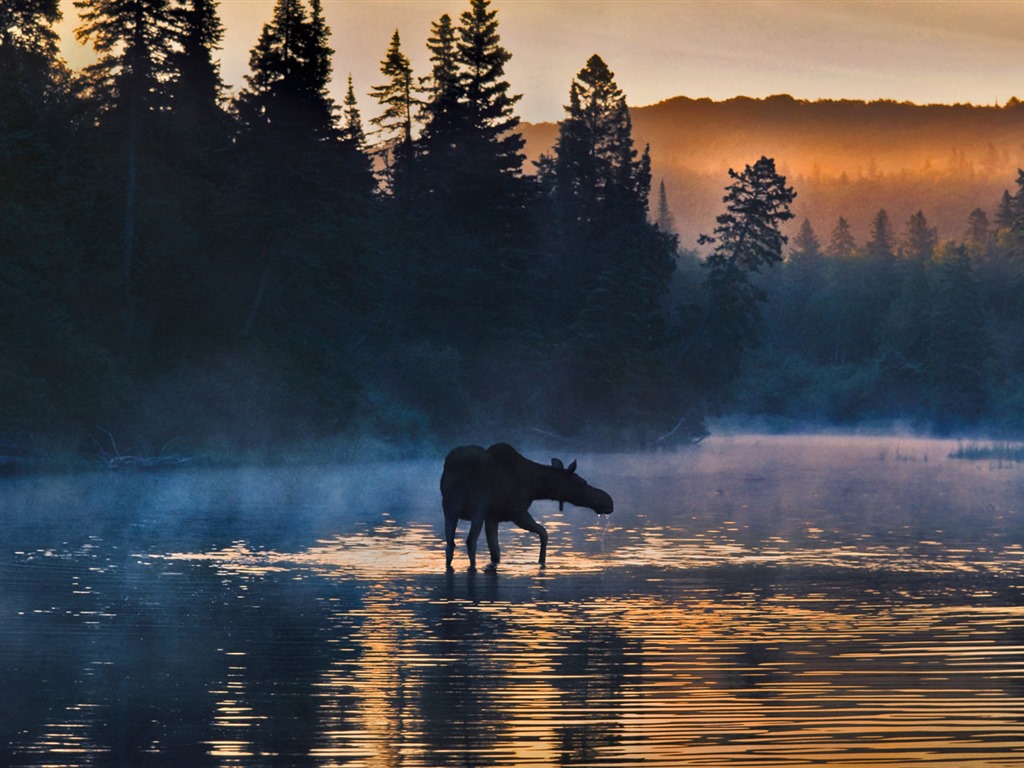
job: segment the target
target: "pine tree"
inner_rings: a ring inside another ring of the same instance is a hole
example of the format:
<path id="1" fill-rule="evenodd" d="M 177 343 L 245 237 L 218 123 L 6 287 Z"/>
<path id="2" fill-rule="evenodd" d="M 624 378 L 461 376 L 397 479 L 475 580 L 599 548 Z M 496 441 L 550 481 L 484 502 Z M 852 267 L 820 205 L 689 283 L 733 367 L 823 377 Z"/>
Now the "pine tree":
<path id="1" fill-rule="evenodd" d="M 58 53 L 58 35 L 52 26 L 61 19 L 60 0 L 6 0 L 0 7 L 0 51 L 9 51 L 13 49 L 42 56 L 48 59 L 55 59 Z"/>
<path id="2" fill-rule="evenodd" d="M 425 96 L 421 117 L 423 124 L 423 141 L 427 154 L 443 154 L 459 141 L 460 133 L 464 128 L 463 121 L 464 115 L 460 104 L 461 88 L 458 66 L 456 33 L 450 15 L 446 14 L 432 24 L 432 34 L 427 43 L 432 67 L 431 74 L 421 82 Z"/>
<path id="3" fill-rule="evenodd" d="M 310 0 L 311 8 L 308 37 L 308 49 L 306 57 L 308 62 L 309 72 L 308 76 L 310 87 L 319 94 L 325 93 L 330 82 L 333 67 L 331 61 L 334 51 L 329 45 L 330 30 L 323 15 L 322 0 Z"/>
<path id="4" fill-rule="evenodd" d="M 895 249 L 895 238 L 888 214 L 885 210 L 881 209 L 872 220 L 871 236 L 865 247 L 865 262 L 861 273 L 863 278 L 867 304 L 864 309 L 879 322 L 884 318 L 890 305 L 895 299 L 900 289 L 900 281 L 897 268 Z"/>
<path id="5" fill-rule="evenodd" d="M 119 109 L 135 119 L 143 113 L 166 109 L 168 105 L 166 84 L 173 78 L 172 54 L 179 38 L 170 0 L 75 0 L 82 23 L 75 31 L 77 39 L 90 42 L 99 55 L 98 60 L 85 68 L 84 72 L 93 101 L 100 112 L 104 113 Z"/>
<path id="6" fill-rule="evenodd" d="M 899 264 L 898 279 L 888 295 L 893 298 L 883 319 L 881 343 L 883 377 L 892 408 L 910 408 L 923 382 L 923 372 L 927 356 L 928 336 L 928 318 L 931 307 L 931 290 L 928 273 L 937 242 L 937 233 L 928 223 L 923 213 L 919 211 L 909 218 L 902 248 L 903 258 Z"/>
<path id="7" fill-rule="evenodd" d="M 723 199 L 727 211 L 718 216 L 713 236 L 701 235 L 700 244 L 714 244 L 714 250 L 703 263 L 707 273 L 704 284 L 709 293 L 706 325 L 712 339 L 708 363 L 713 385 L 721 386 L 737 374 L 741 350 L 754 344 L 757 338 L 758 304 L 766 300 L 766 293 L 751 280 L 751 275 L 782 261 L 782 250 L 788 239 L 779 229 L 780 225 L 794 217 L 789 207 L 796 194 L 777 171 L 773 159 L 762 157 L 753 166 L 747 165 L 741 173 L 730 168 L 729 176 L 734 180 Z"/>
<path id="8" fill-rule="evenodd" d="M 58 37 L 52 26 L 62 18 L 58 0 L 9 0 L 0 6 L 0 72 L 4 73 L 0 81 L 0 132 L 5 128 L 14 136 L 27 127 L 21 124 L 23 120 L 30 119 L 54 99 L 65 100 L 68 92 L 69 74 L 59 54 Z"/>
<path id="9" fill-rule="evenodd" d="M 331 71 L 330 58 L 332 52 L 326 42 L 329 31 L 324 23 L 319 1 L 314 1 L 312 19 L 300 0 L 277 0 L 271 21 L 264 25 L 260 38 L 250 55 L 250 74 L 246 76 L 247 86 L 240 94 L 235 103 L 243 123 L 250 132 L 267 129 L 297 137 L 327 139 L 335 137 L 335 106 L 327 91 Z"/>
<path id="10" fill-rule="evenodd" d="M 417 91 L 411 63 L 402 51 L 399 31 L 395 29 L 387 53 L 381 63 L 381 71 L 388 81 L 372 87 L 371 94 L 383 107 L 381 114 L 371 120 L 384 145 L 383 154 L 393 156 L 393 160 L 388 162 L 389 181 L 394 190 L 396 176 L 400 176 L 404 168 L 414 157 L 414 124 L 418 101 L 416 97 Z"/>
<path id="11" fill-rule="evenodd" d="M 831 233 L 828 247 L 826 251 L 827 255 L 835 259 L 848 258 L 852 256 L 856 253 L 857 247 L 849 225 L 847 221 L 844 217 L 840 216 L 835 227 Z"/>
<path id="12" fill-rule="evenodd" d="M 967 225 L 963 243 L 971 250 L 974 258 L 985 256 L 991 243 L 992 235 L 988 217 L 985 211 L 980 208 L 974 208 L 968 216 Z"/>
<path id="13" fill-rule="evenodd" d="M 668 202 L 664 180 L 662 180 L 659 185 L 658 205 L 656 221 L 655 223 L 661 231 L 670 234 L 677 234 L 676 229 L 676 223 Z"/>
<path id="14" fill-rule="evenodd" d="M 361 151 L 365 148 L 366 138 L 358 105 L 353 85 L 352 75 L 349 74 L 346 94 L 343 104 L 343 126 L 341 132 L 342 140 L 351 142 L 355 147 Z"/>
<path id="15" fill-rule="evenodd" d="M 169 106 L 167 85 L 173 77 L 172 54 L 178 35 L 168 0 L 75 0 L 82 23 L 75 31 L 78 40 L 91 41 L 99 56 L 98 61 L 85 69 L 91 100 L 97 110 L 115 130 L 123 133 L 125 149 L 124 204 L 122 216 L 120 265 L 122 296 L 123 338 L 127 345 L 135 335 L 136 307 L 136 235 L 140 147 L 143 122 Z"/>
<path id="16" fill-rule="evenodd" d="M 559 133 L 553 158 L 545 157 L 538 163 L 542 185 L 552 192 L 565 218 L 582 222 L 599 222 L 610 216 L 617 218 L 624 216 L 646 217 L 650 184 L 649 153 L 638 160 L 632 137 L 632 123 L 624 95 L 615 82 L 613 73 L 599 56 L 594 54 L 572 82 L 566 116 L 559 124 Z"/>
<path id="17" fill-rule="evenodd" d="M 504 78 L 504 68 L 512 56 L 501 44 L 498 32 L 497 11 L 490 8 L 490 0 L 471 0 L 470 9 L 461 14 L 459 26 L 456 30 L 456 52 L 458 68 L 458 91 L 467 130 L 464 140 L 468 143 L 464 150 L 474 159 L 470 162 L 489 164 L 497 173 L 518 176 L 522 171 L 524 139 L 518 131 L 519 119 L 514 113 L 514 106 L 521 99 L 521 95 L 509 95 L 510 85 Z"/>
<path id="18" fill-rule="evenodd" d="M 223 117 L 220 102 L 224 89 L 219 63 L 214 60 L 213 53 L 219 46 L 223 38 L 224 30 L 217 13 L 217 0 L 179 0 L 179 5 L 172 9 L 181 35 L 180 50 L 173 51 L 171 58 L 175 72 L 172 92 L 175 112 L 186 113 L 189 120 L 202 122 L 221 121 Z"/>
<path id="19" fill-rule="evenodd" d="M 929 225 L 922 211 L 918 211 L 908 219 L 906 234 L 903 245 L 904 256 L 908 261 L 927 263 L 931 259 L 938 242 L 937 230 Z"/>
<path id="20" fill-rule="evenodd" d="M 826 322 L 828 349 L 826 355 L 827 361 L 836 364 L 845 363 L 850 350 L 850 339 L 857 341 L 856 331 L 851 335 L 851 316 L 859 306 L 855 295 L 858 282 L 855 278 L 855 273 L 859 272 L 860 264 L 855 261 L 858 249 L 849 224 L 845 218 L 840 216 L 830 235 L 826 253 L 830 260 L 829 267 L 828 293 L 831 297 L 831 318 Z"/>
<path id="21" fill-rule="evenodd" d="M 1015 218 L 1014 207 L 1014 199 L 1010 194 L 1009 190 L 1004 190 L 997 211 L 995 220 L 996 226 L 1002 229 L 1008 229 L 1012 227 Z"/>
<path id="22" fill-rule="evenodd" d="M 891 263 L 895 256 L 894 251 L 894 237 L 888 213 L 884 209 L 880 209 L 873 219 L 871 226 L 871 237 L 866 246 L 866 255 L 870 260 L 881 263 Z"/>
<path id="23" fill-rule="evenodd" d="M 790 255 L 790 262 L 813 261 L 819 260 L 822 255 L 821 246 L 817 236 L 809 220 L 805 218 L 801 223 L 798 233 L 793 239 L 793 244 Z"/>
<path id="24" fill-rule="evenodd" d="M 985 314 L 973 276 L 970 256 L 966 248 L 961 246 L 944 255 L 938 264 L 927 349 L 926 368 L 934 416 L 940 428 L 947 429 L 961 423 L 974 424 L 985 411 L 988 403 L 987 366 L 992 350 Z"/>

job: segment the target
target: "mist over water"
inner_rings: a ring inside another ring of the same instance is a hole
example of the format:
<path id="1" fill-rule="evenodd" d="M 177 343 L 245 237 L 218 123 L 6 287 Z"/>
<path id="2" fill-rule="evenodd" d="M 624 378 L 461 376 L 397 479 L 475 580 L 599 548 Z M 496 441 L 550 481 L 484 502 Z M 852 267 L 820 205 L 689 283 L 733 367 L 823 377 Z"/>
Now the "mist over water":
<path id="1" fill-rule="evenodd" d="M 680 453 L 579 456 L 580 473 L 616 499 L 613 516 L 538 501 L 532 512 L 549 530 L 548 568 L 538 568 L 536 537 L 502 526 L 503 562 L 496 573 L 466 571 L 463 524 L 453 573 L 445 573 L 438 481 L 442 460 L 326 467 L 230 470 L 191 469 L 165 474 L 98 474 L 7 479 L 0 482 L 0 599 L 5 627 L 0 636 L 0 764 L 16 766 L 267 766 L 606 765 L 787 766 L 1024 765 L 1024 464 L 950 460 L 954 443 L 907 438 L 755 437 L 715 437 Z"/>

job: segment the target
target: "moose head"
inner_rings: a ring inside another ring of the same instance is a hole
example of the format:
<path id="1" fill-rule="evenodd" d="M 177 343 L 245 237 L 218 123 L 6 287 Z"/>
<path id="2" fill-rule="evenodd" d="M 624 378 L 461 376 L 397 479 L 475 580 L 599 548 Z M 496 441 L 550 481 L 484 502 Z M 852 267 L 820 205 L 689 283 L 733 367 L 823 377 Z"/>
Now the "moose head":
<path id="1" fill-rule="evenodd" d="M 577 461 L 573 460 L 567 468 L 560 459 L 552 458 L 551 465 L 557 471 L 552 498 L 558 501 L 560 510 L 564 510 L 564 502 L 568 501 L 576 506 L 589 508 L 599 515 L 612 514 L 614 507 L 613 500 L 609 494 L 602 490 L 589 485 L 584 478 L 576 474 Z"/>

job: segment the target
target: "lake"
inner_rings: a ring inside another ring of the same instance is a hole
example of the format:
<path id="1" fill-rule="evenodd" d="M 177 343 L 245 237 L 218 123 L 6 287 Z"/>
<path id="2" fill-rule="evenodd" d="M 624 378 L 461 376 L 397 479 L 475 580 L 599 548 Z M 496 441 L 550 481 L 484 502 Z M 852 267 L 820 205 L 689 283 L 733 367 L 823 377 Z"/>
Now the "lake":
<path id="1" fill-rule="evenodd" d="M 580 474 L 614 495 L 617 510 L 609 517 L 541 501 L 532 510 L 550 532 L 547 568 L 536 566 L 537 538 L 507 526 L 500 531 L 504 557 L 497 572 L 468 572 L 462 524 L 454 572 L 445 573 L 438 480 L 442 461 L 273 469 L 180 469 L 158 474 L 106 473 L 0 479 L 0 670 L 0 765 L 7 766 L 623 766 L 1024 766 L 1024 464 L 948 459 L 953 443 L 910 438 L 716 437 L 680 452 L 578 456 Z M 544 463 L 551 454 L 526 452 Z"/>

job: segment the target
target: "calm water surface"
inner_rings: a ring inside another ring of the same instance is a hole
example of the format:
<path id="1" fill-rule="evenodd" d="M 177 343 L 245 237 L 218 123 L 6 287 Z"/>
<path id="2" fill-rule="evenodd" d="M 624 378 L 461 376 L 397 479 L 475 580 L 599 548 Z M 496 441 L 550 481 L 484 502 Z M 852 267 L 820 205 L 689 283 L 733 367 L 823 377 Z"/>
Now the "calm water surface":
<path id="1" fill-rule="evenodd" d="M 949 460 L 949 444 L 912 439 L 716 438 L 682 453 L 580 457 L 580 472 L 616 497 L 612 518 L 540 501 L 533 509 L 551 532 L 547 569 L 536 567 L 537 540 L 512 528 L 502 528 L 503 562 L 497 573 L 469 572 L 461 549 L 453 573 L 444 573 L 437 461 L 304 469 L 178 471 L 160 475 L 104 474 L 0 480 L 0 765 L 7 766 L 652 766 L 1024 766 L 1024 466 Z"/>

